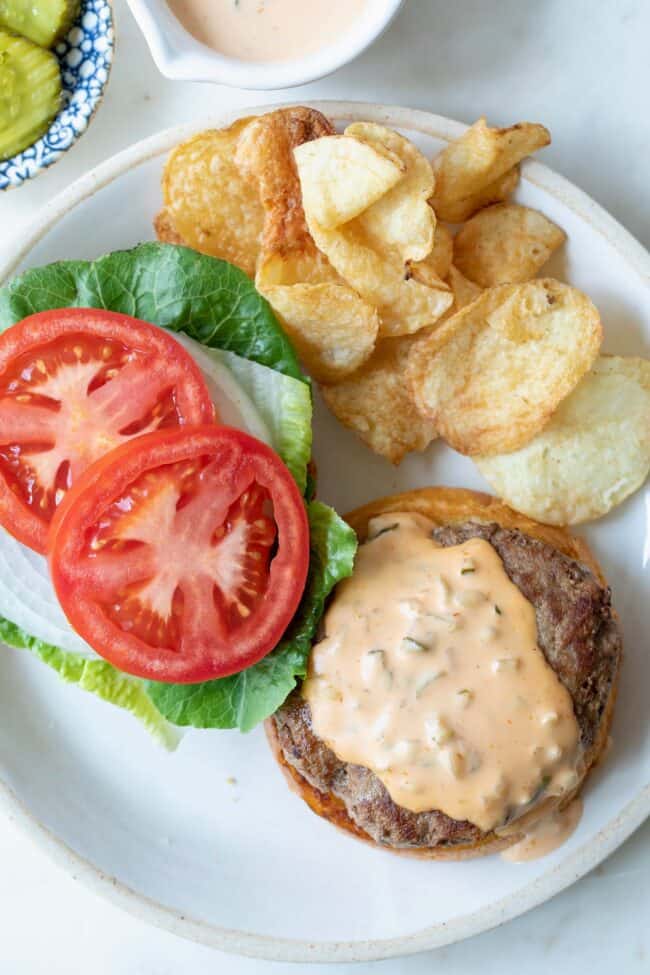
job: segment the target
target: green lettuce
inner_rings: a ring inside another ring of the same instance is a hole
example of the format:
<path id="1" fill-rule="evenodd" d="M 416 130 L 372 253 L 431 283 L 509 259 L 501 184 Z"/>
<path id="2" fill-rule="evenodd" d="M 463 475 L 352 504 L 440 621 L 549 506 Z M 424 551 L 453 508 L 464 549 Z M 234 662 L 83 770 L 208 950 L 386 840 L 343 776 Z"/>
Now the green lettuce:
<path id="1" fill-rule="evenodd" d="M 330 507 L 311 500 L 315 483 L 306 468 L 311 451 L 311 392 L 291 346 L 268 305 L 244 273 L 233 266 L 184 247 L 147 243 L 126 251 L 112 253 L 93 261 L 63 261 L 27 271 L 0 289 L 0 331 L 34 312 L 70 306 L 107 308 L 141 318 L 175 331 L 182 331 L 209 348 L 221 350 L 219 356 L 251 398 L 270 431 L 275 446 L 306 495 L 311 531 L 310 575 L 298 612 L 277 648 L 257 664 L 234 676 L 192 686 L 145 682 L 121 672 L 105 661 L 85 658 L 42 642 L 0 616 L 0 639 L 11 646 L 30 649 L 64 679 L 133 713 L 165 747 L 174 747 L 178 737 L 171 725 L 249 730 L 276 710 L 306 671 L 308 655 L 328 595 L 339 580 L 351 574 L 356 547 L 356 535 Z M 254 368 L 253 362 L 276 372 Z"/>
<path id="2" fill-rule="evenodd" d="M 207 349 L 209 355 L 217 357 L 228 368 L 242 388 L 246 391 L 261 415 L 271 434 L 272 445 L 294 477 L 301 491 L 305 493 L 307 478 L 307 466 L 311 457 L 312 441 L 312 402 L 310 388 L 293 378 L 229 352 L 212 349 Z"/>
<path id="3" fill-rule="evenodd" d="M 322 615 L 326 598 L 337 583 L 351 574 L 357 545 L 356 534 L 331 508 L 319 502 L 311 502 L 308 506 L 311 534 L 311 555 L 308 582 L 298 611 L 284 638 L 275 650 L 252 667 L 229 677 L 193 685 L 178 685 L 148 682 L 148 693 L 161 714 L 176 725 L 204 728 L 238 728 L 242 731 L 248 731 L 275 711 L 296 685 L 297 679 L 305 676 L 309 652 Z"/>
<path id="4" fill-rule="evenodd" d="M 194 357 L 206 378 L 209 389 L 212 382 L 218 387 L 226 371 L 249 401 L 264 432 L 258 433 L 280 456 L 298 484 L 301 492 L 305 492 L 307 480 L 307 466 L 311 457 L 312 439 L 312 400 L 310 387 L 301 381 L 231 352 L 204 346 L 181 333 L 177 333 L 180 341 Z M 219 399 L 215 396 L 215 402 L 219 407 Z"/>
<path id="5" fill-rule="evenodd" d="M 128 711 L 139 720 L 158 742 L 169 750 L 173 750 L 179 742 L 179 732 L 162 716 L 149 696 L 143 681 L 119 671 L 106 661 L 87 659 L 77 654 L 66 652 L 29 635 L 10 621 L 0 617 L 0 641 L 14 648 L 28 649 L 59 674 L 62 679 L 96 695 L 106 701 Z"/>
<path id="6" fill-rule="evenodd" d="M 188 248 L 156 243 L 144 243 L 132 249 L 110 253 L 93 261 L 64 261 L 28 270 L 0 289 L 0 331 L 33 313 L 71 306 L 104 308 L 134 316 L 175 331 L 182 330 L 204 345 L 227 350 L 306 382 L 291 344 L 278 324 L 268 302 L 259 294 L 246 274 L 231 264 L 196 252 Z"/>

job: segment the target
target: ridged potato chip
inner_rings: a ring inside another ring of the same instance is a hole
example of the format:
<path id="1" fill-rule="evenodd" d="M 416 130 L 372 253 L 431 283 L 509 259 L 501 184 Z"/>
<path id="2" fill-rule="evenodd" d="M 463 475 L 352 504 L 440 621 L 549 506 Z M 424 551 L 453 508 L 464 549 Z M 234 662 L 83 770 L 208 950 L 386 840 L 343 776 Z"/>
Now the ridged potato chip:
<path id="1" fill-rule="evenodd" d="M 601 356 L 576 388 L 560 405 L 545 428 L 529 443 L 514 453 L 475 459 L 477 466 L 490 485 L 508 505 L 542 522 L 558 525 L 579 523 L 602 516 L 638 489 L 650 473 L 650 360 Z"/>
<path id="2" fill-rule="evenodd" d="M 358 219 L 369 236 L 398 251 L 403 261 L 420 261 L 427 257 L 433 246 L 435 223 L 435 215 L 427 201 L 433 192 L 434 186 L 433 170 L 429 161 L 413 143 L 396 132 L 377 124 L 366 122 L 356 122 L 346 128 L 345 134 L 380 149 L 388 150 L 401 160 L 405 168 L 404 174 L 396 185 L 360 214 Z"/>
<path id="3" fill-rule="evenodd" d="M 519 166 L 515 166 L 493 182 L 477 193 L 459 200 L 451 201 L 435 198 L 430 201 L 436 213 L 437 218 L 452 223 L 462 223 L 470 218 L 484 207 L 507 201 L 518 185 L 520 176 Z"/>
<path id="4" fill-rule="evenodd" d="M 380 145 L 373 145 L 345 135 L 313 140 L 296 148 L 294 154 L 302 189 L 303 206 L 322 227 L 332 229 L 348 222 L 369 207 L 403 178 L 406 168 L 399 156 Z"/>
<path id="5" fill-rule="evenodd" d="M 257 184 L 243 176 L 235 162 L 236 145 L 251 119 L 242 119 L 227 129 L 204 131 L 176 147 L 167 159 L 162 180 L 163 197 L 168 218 L 175 232 L 189 246 L 199 251 L 234 263 L 252 277 L 254 273 L 260 248 L 264 213 Z"/>
<path id="6" fill-rule="evenodd" d="M 571 392 L 595 360 L 603 337 L 599 313 L 588 298 L 577 290 L 549 278 L 518 285 L 502 285 L 488 290 L 414 346 L 409 359 L 409 378 L 416 405 L 422 414 L 431 418 L 441 436 L 460 453 L 484 455 L 518 450 L 541 430 L 561 401 Z"/>
<path id="7" fill-rule="evenodd" d="M 320 382 L 337 382 L 358 368 L 371 354 L 374 348 L 379 325 L 377 312 L 346 286 L 331 283 L 319 284 L 295 284 L 291 286 L 270 286 L 263 292 L 276 313 L 302 361 L 313 378 Z"/>
<path id="8" fill-rule="evenodd" d="M 370 449 L 397 465 L 409 451 L 423 451 L 436 436 L 434 424 L 417 413 L 405 381 L 402 343 L 409 339 L 382 340 L 371 358 L 354 374 L 336 385 L 322 387 L 321 392 L 328 407 L 344 425 L 355 432 Z"/>
<path id="9" fill-rule="evenodd" d="M 355 220 L 335 230 L 326 230 L 315 222 L 307 207 L 306 213 L 309 229 L 316 244 L 344 280 L 363 298 L 378 310 L 380 318 L 380 336 L 389 336 L 410 334 L 436 322 L 452 304 L 453 297 L 447 285 L 441 281 L 437 289 L 429 287 L 412 276 L 394 252 L 378 253 L 363 230 Z"/>
<path id="10" fill-rule="evenodd" d="M 456 266 L 467 278 L 484 288 L 504 283 L 520 283 L 530 280 L 540 270 L 550 257 L 567 240 L 564 231 L 538 211 L 515 204 L 500 204 L 481 210 L 462 227 L 454 239 L 453 259 Z"/>

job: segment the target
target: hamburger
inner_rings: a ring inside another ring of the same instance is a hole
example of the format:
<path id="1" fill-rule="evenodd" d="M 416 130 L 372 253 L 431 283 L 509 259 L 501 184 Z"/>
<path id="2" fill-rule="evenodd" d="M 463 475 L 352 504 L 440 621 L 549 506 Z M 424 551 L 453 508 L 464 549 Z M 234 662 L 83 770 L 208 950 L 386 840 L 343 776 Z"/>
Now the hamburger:
<path id="1" fill-rule="evenodd" d="M 291 786 L 315 812 L 355 837 L 397 853 L 432 859 L 461 859 L 503 850 L 521 841 L 532 827 L 572 803 L 605 750 L 611 723 L 622 656 L 622 642 L 607 583 L 585 542 L 561 528 L 543 525 L 514 512 L 490 496 L 467 490 L 431 487 L 381 499 L 352 512 L 347 518 L 361 543 L 353 576 L 335 590 L 313 649 L 307 680 L 265 724 L 270 746 Z"/>

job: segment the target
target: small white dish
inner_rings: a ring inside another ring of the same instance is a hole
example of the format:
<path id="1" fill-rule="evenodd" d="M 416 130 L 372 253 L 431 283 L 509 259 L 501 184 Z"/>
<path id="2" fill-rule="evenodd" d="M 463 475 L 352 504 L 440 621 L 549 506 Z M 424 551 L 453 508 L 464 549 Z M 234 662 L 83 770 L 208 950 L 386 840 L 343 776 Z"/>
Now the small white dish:
<path id="1" fill-rule="evenodd" d="M 12 157 L 0 161 L 0 191 L 20 186 L 58 161 L 85 131 L 101 102 L 108 82 L 114 51 L 114 36 L 112 6 L 111 0 L 82 0 L 78 15 L 65 37 L 58 42 L 54 50 L 60 64 L 63 94 L 61 107 L 46 132 L 33 143 Z"/>
<path id="2" fill-rule="evenodd" d="M 241 89 L 265 90 L 289 88 L 310 82 L 329 74 L 351 61 L 370 46 L 387 28 L 402 5 L 403 0 L 371 0 L 366 11 L 355 25 L 345 32 L 336 43 L 319 49 L 300 59 L 274 62 L 257 62 L 238 59 L 222 55 L 196 40 L 182 25 L 172 12 L 165 0 L 127 0 L 132 12 L 146 40 L 156 65 L 163 75 L 173 80 L 211 82 Z"/>
<path id="3" fill-rule="evenodd" d="M 513 865 L 495 856 L 462 862 L 430 862 L 395 856 L 352 839 L 317 817 L 288 789 L 259 727 L 251 733 L 188 730 L 176 754 L 164 753 L 127 714 L 68 684 L 25 651 L 0 648 L 0 822 L 8 815 L 71 875 L 139 919 L 215 948 L 278 961 L 334 963 L 372 960 L 422 951 L 463 939 L 502 923 L 543 902 L 580 878 L 614 851 L 650 813 L 650 719 L 648 714 L 650 605 L 650 483 L 606 517 L 580 528 L 612 584 L 614 601 L 624 625 L 625 653 L 610 757 L 588 782 L 583 820 L 565 845 L 544 859 Z M 240 114 L 234 110 L 163 131 L 129 148 L 90 171 L 50 202 L 21 236 L 6 264 L 0 263 L 0 281 L 19 270 L 60 259 L 88 259 L 153 238 L 152 218 L 160 206 L 160 179 L 167 154 L 179 142 L 204 129 L 231 124 Z M 605 352 L 646 356 L 650 334 L 650 254 L 582 191 L 542 164 L 524 163 L 516 201 L 540 210 L 566 230 L 569 240 L 547 269 L 550 275 L 567 279 L 593 297 L 605 323 Z M 316 395 L 314 439 L 320 498 L 344 512 L 380 496 L 432 484 L 487 489 L 472 462 L 439 442 L 395 468 L 371 453 L 333 418 Z M 400 129 L 430 157 L 465 130 L 460 123 L 416 110 L 349 102 L 311 103 L 341 127 L 364 119 Z M 247 108 L 248 115 L 277 107 Z"/>

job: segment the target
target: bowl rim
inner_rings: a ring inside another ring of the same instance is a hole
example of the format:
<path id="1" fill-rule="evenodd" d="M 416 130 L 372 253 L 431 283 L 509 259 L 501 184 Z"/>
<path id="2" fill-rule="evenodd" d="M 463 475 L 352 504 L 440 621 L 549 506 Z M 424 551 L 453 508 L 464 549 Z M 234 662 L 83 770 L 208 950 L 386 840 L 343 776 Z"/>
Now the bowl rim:
<path id="1" fill-rule="evenodd" d="M 181 24 L 164 0 L 127 0 L 132 13 L 145 39 L 156 66 L 163 75 L 173 80 L 215 83 L 246 90 L 275 90 L 306 84 L 333 72 L 354 59 L 378 39 L 389 26 L 405 0 L 381 0 L 375 11 L 371 6 L 361 24 L 368 23 L 365 30 L 351 30 L 334 44 L 315 51 L 300 59 L 283 62 L 258 62 L 242 60 L 220 54 L 195 39 Z"/>
<path id="2" fill-rule="evenodd" d="M 136 918 L 181 937 L 223 951 L 275 961 L 325 963 L 367 961 L 403 956 L 441 947 L 494 928 L 534 908 L 578 880 L 617 849 L 650 815 L 650 784 L 641 788 L 636 796 L 593 837 L 555 867 L 523 888 L 477 911 L 400 937 L 368 941 L 335 941 L 311 942 L 231 929 L 190 917 L 135 891 L 78 854 L 37 819 L 6 782 L 0 779 L 0 814 L 7 816 L 68 874 Z M 128 147 L 81 177 L 53 200 L 22 234 L 22 243 L 0 268 L 0 284 L 63 216 L 124 173 L 169 151 L 175 144 L 206 128 L 228 125 L 242 115 L 243 109 L 217 112 L 194 122 L 168 128 Z M 559 200 L 608 242 L 650 289 L 650 254 L 623 226 L 581 190 L 543 164 L 529 160 L 522 165 L 522 177 Z M 425 111 L 360 102 L 307 100 L 308 104 L 337 121 L 367 120 L 449 141 L 458 138 L 468 126 Z M 245 114 L 260 114 L 277 109 L 283 104 L 246 107 Z"/>
<path id="3" fill-rule="evenodd" d="M 103 101 L 110 78 L 116 49 L 114 0 L 106 0 L 109 16 L 105 22 L 105 36 L 109 36 L 109 41 L 105 54 L 106 79 L 92 101 L 90 114 L 86 117 L 84 126 L 76 132 L 73 139 L 65 149 L 54 152 L 48 161 L 41 162 L 36 167 L 25 173 L 21 172 L 19 180 L 9 180 L 4 186 L 0 186 L 0 193 L 17 189 L 27 182 L 58 163 L 87 131 Z M 13 156 L 0 161 L 0 172 L 7 166 L 19 165 L 24 153 L 39 145 L 48 134 L 61 115 L 67 110 L 67 103 L 57 113 L 50 123 L 47 130 L 35 141 Z M 84 0 L 81 0 L 79 16 L 83 16 Z M 76 22 L 71 25 L 70 30 L 75 27 Z M 56 47 L 51 51 L 56 55 Z"/>

